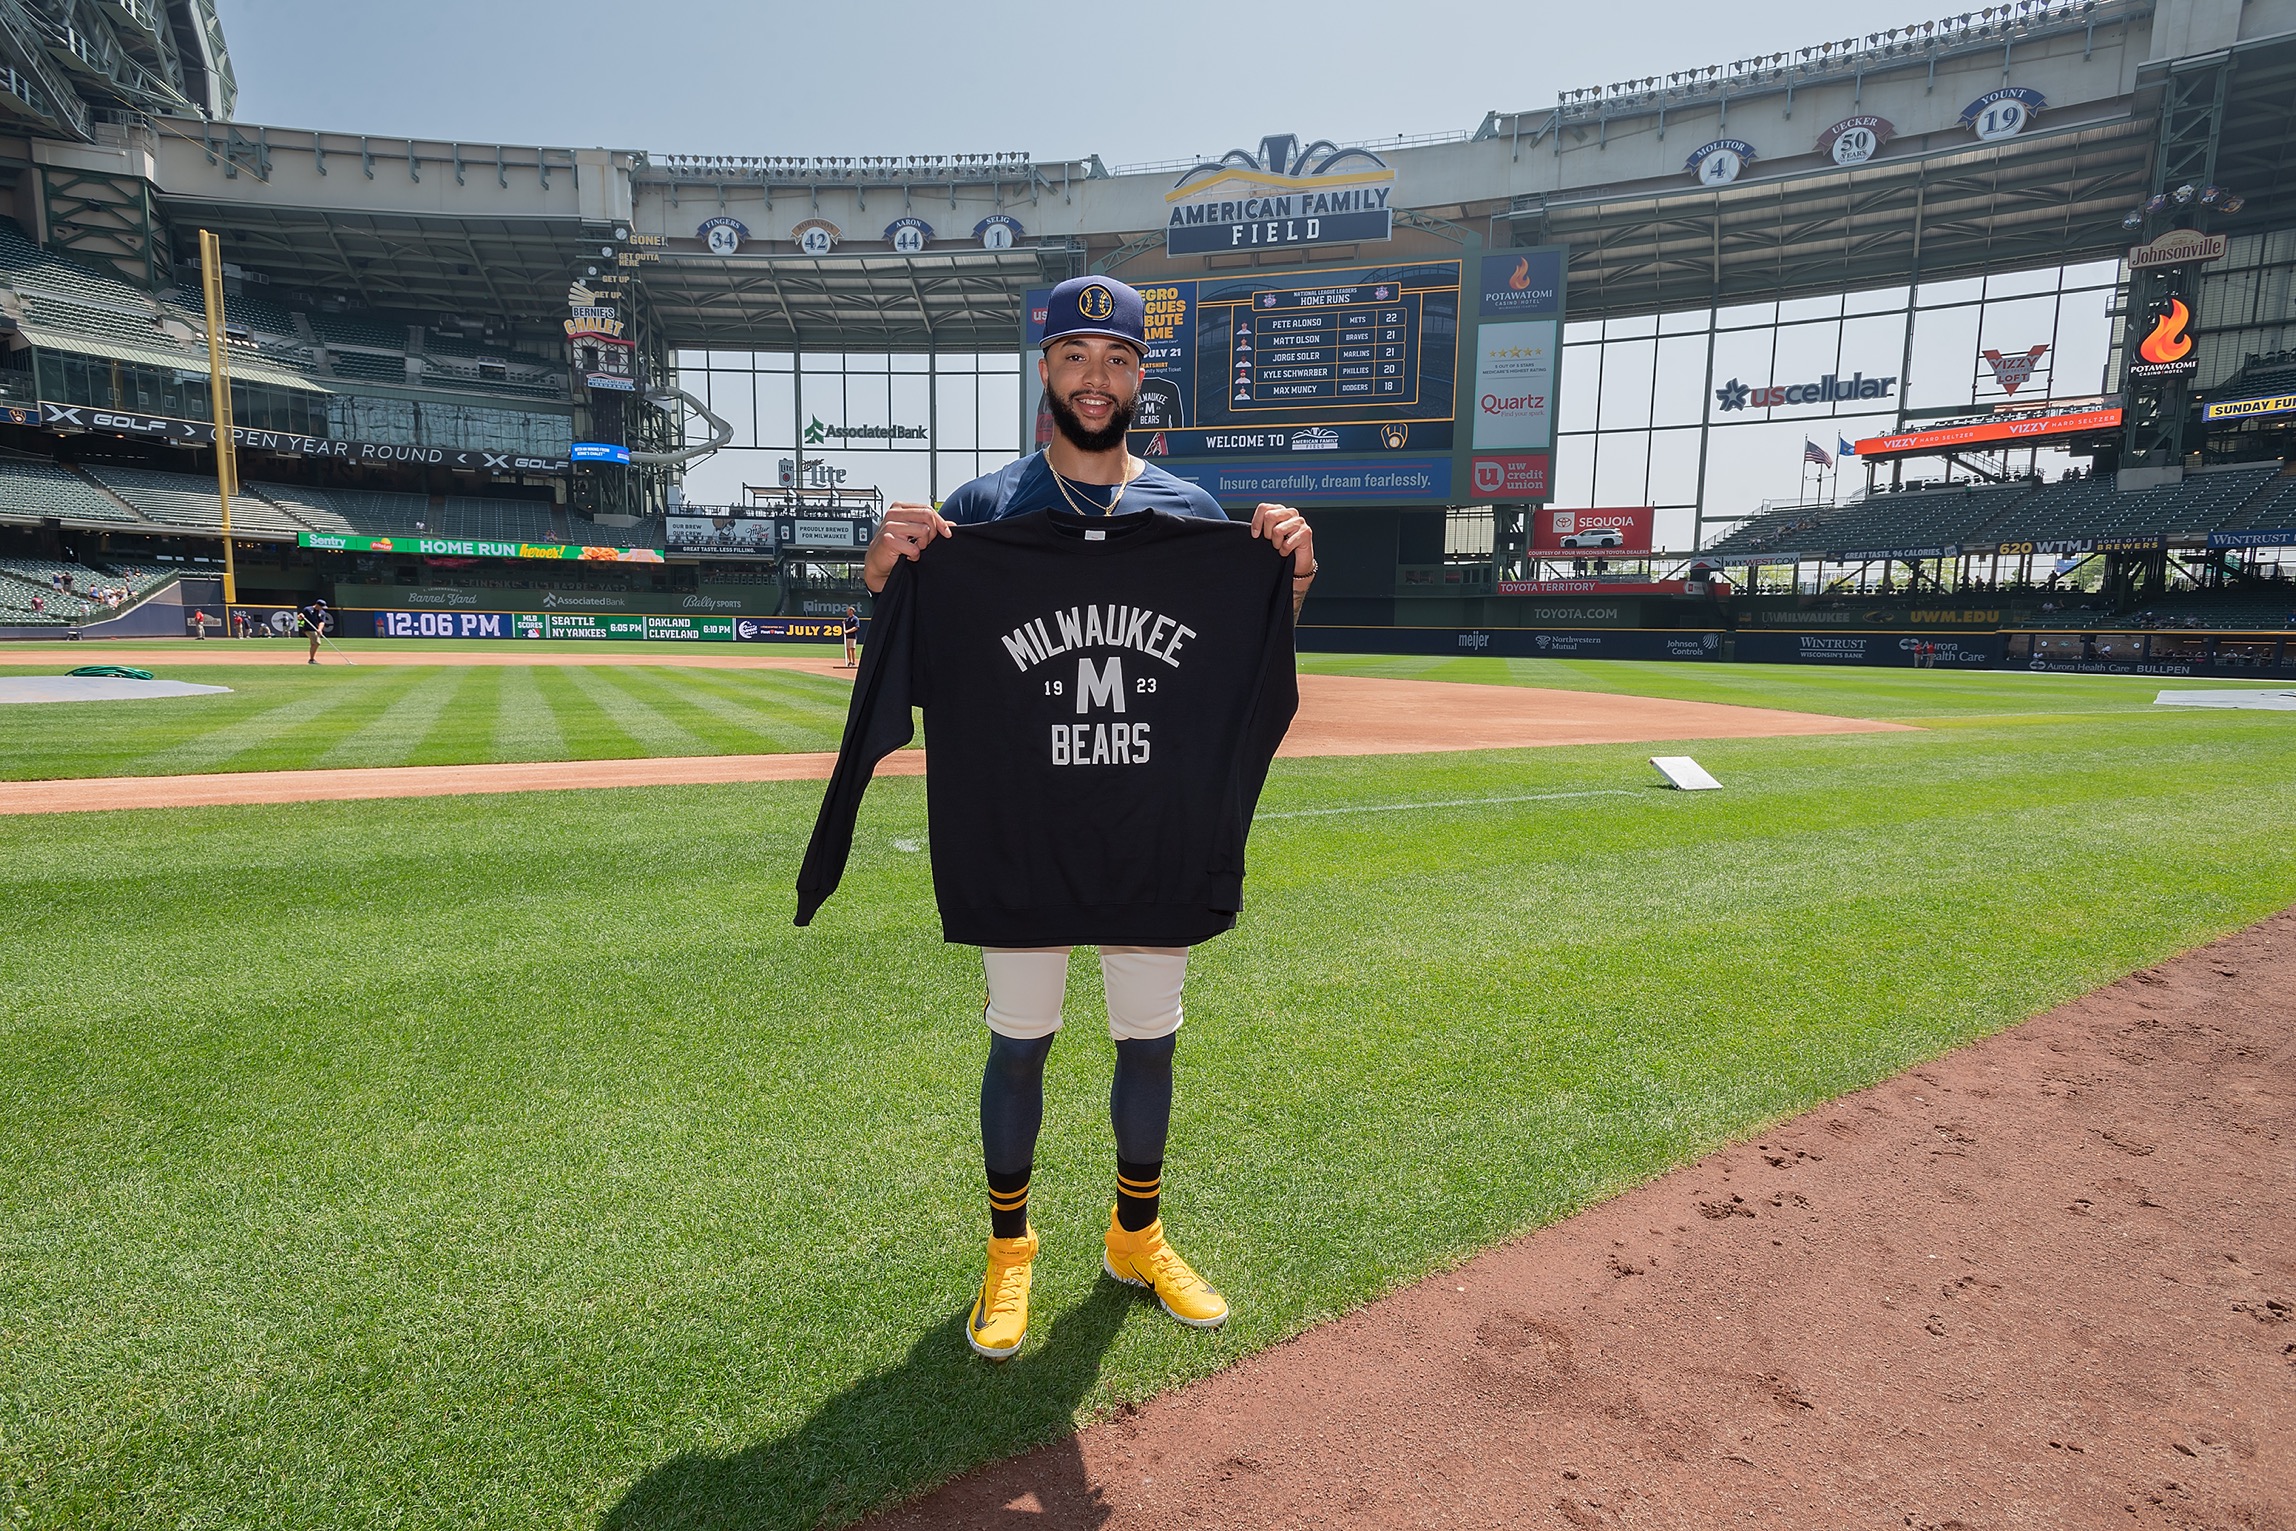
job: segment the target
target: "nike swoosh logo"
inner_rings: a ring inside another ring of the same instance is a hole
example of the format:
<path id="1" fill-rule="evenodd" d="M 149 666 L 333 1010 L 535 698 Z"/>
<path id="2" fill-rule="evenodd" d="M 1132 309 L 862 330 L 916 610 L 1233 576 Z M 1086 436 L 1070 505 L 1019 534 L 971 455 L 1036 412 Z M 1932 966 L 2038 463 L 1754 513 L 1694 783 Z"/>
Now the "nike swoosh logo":
<path id="1" fill-rule="evenodd" d="M 971 1317 L 971 1328 L 974 1333 L 979 1333 L 986 1327 L 985 1316 L 983 1311 L 981 1298 L 977 1297 Z"/>

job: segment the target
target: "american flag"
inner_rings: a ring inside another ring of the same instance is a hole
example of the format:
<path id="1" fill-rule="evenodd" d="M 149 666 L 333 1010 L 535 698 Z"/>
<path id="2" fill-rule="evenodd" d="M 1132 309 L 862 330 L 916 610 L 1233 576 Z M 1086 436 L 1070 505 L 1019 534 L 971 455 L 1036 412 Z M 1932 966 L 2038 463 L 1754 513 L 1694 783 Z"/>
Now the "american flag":
<path id="1" fill-rule="evenodd" d="M 1813 441 L 1805 437 L 1804 458 L 1805 463 L 1813 462 L 1828 468 L 1833 467 L 1833 459 L 1827 452 Z"/>

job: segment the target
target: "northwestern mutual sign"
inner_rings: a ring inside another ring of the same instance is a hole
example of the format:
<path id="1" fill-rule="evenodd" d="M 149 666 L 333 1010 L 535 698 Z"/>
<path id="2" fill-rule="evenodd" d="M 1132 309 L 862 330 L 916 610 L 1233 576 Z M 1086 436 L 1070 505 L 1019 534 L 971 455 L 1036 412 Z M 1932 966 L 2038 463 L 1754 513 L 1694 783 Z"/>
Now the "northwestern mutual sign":
<path id="1" fill-rule="evenodd" d="M 1385 240 L 1391 238 L 1394 171 L 1373 151 L 1319 141 L 1301 149 L 1292 134 L 1264 138 L 1258 157 L 1239 149 L 1189 169 L 1167 194 L 1167 254 L 1206 253 L 1260 247 Z"/>

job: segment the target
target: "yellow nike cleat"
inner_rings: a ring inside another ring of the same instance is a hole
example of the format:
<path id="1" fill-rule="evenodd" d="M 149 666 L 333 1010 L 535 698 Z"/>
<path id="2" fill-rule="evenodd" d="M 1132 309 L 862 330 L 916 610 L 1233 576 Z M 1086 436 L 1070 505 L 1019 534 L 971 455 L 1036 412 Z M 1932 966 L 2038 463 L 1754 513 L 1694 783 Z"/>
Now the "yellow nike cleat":
<path id="1" fill-rule="evenodd" d="M 1132 1232 L 1122 1228 L 1113 1209 L 1105 1238 L 1104 1269 L 1109 1276 L 1126 1284 L 1152 1289 L 1166 1312 L 1182 1323 L 1202 1329 L 1217 1329 L 1225 1323 L 1229 1313 L 1228 1302 L 1166 1243 L 1160 1218 L 1144 1229 Z"/>
<path id="2" fill-rule="evenodd" d="M 996 1362 L 1007 1360 L 1017 1352 L 1026 1334 L 1032 1267 L 1040 1242 L 1033 1228 L 1023 1237 L 1006 1239 L 991 1237 L 987 1242 L 987 1272 L 969 1317 L 966 1336 L 973 1351 Z"/>

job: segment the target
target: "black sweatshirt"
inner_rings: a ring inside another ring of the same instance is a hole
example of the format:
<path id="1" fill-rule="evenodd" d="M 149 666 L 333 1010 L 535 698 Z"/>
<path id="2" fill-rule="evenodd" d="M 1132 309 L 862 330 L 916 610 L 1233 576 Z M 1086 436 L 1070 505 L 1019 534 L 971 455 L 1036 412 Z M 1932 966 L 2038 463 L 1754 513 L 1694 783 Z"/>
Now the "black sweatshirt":
<path id="1" fill-rule="evenodd" d="M 1288 558 L 1241 524 L 1147 512 L 1100 519 L 1047 510 L 957 529 L 912 561 L 898 562 L 876 606 L 834 772 L 799 874 L 797 924 L 805 926 L 836 887 L 848 857 L 856 815 L 875 763 L 912 739 L 911 705 L 924 710 L 932 868 L 946 941 L 986 946 L 1193 945 L 1233 926 L 1240 905 L 1247 831 L 1270 763 L 1297 707 Z"/>

